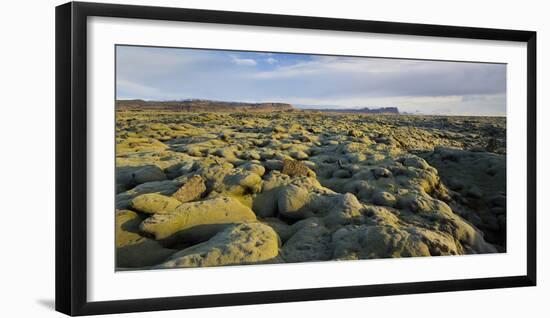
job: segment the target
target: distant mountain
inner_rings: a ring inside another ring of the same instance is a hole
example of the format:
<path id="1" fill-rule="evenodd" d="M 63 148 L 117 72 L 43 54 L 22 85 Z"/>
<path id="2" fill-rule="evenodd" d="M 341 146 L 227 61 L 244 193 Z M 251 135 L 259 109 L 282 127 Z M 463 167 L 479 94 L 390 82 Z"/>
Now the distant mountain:
<path id="1" fill-rule="evenodd" d="M 163 110 L 193 112 L 263 112 L 298 111 L 309 111 L 347 113 L 372 114 L 400 114 L 398 107 L 392 107 L 370 108 L 366 107 L 362 108 L 349 108 L 345 109 L 341 108 L 304 108 L 298 109 L 287 103 L 256 103 L 234 102 L 194 99 L 174 101 L 147 101 L 138 99 L 132 100 L 116 100 L 116 110 Z"/>
<path id="2" fill-rule="evenodd" d="M 134 100 L 116 100 L 116 110 L 166 110 L 175 111 L 198 112 L 267 112 L 288 111 L 292 111 L 296 109 L 290 104 L 284 103 L 254 103 L 230 102 L 207 100 L 199 100 L 195 99 L 176 101 L 146 101 L 138 99 Z"/>
<path id="3" fill-rule="evenodd" d="M 352 108 L 346 109 L 339 109 L 333 108 L 335 109 L 324 108 L 315 109 L 313 108 L 305 109 L 303 110 L 310 111 L 328 112 L 349 113 L 372 114 L 400 114 L 400 113 L 397 107 L 389 107 L 373 108 L 363 107 L 365 108 L 353 109 Z"/>

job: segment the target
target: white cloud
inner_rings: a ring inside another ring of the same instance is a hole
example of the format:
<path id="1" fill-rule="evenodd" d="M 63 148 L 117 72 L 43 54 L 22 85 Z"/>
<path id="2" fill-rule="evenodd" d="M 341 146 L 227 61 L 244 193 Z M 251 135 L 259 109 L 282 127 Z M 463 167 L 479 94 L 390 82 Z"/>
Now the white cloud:
<path id="1" fill-rule="evenodd" d="M 240 58 L 233 56 L 231 60 L 235 64 L 243 66 L 253 66 L 257 65 L 257 64 L 256 60 L 252 59 L 246 59 Z"/>
<path id="2" fill-rule="evenodd" d="M 312 97 L 327 97 L 345 95 L 367 94 L 372 97 L 391 96 L 431 96 L 476 95 L 503 93 L 505 89 L 505 65 L 500 65 L 479 63 L 426 61 L 420 60 L 406 60 L 371 58 L 361 58 L 323 56 L 293 64 L 280 66 L 273 69 L 247 74 L 253 79 L 280 84 L 291 81 L 301 85 L 303 94 L 307 89 Z"/>
<path id="3" fill-rule="evenodd" d="M 410 60 L 400 60 L 369 58 L 359 58 L 326 56 L 315 56 L 312 60 L 300 62 L 295 64 L 280 66 L 272 70 L 258 72 L 252 76 L 259 79 L 277 79 L 299 77 L 315 75 L 331 76 L 334 75 L 354 75 L 358 76 L 362 75 L 391 74 L 397 74 L 405 69 L 409 71 L 413 70 L 417 72 L 421 71 L 426 68 L 426 64 L 422 61 Z"/>
<path id="4" fill-rule="evenodd" d="M 274 64 L 278 62 L 278 60 L 274 58 L 271 57 L 264 60 L 269 64 Z"/>

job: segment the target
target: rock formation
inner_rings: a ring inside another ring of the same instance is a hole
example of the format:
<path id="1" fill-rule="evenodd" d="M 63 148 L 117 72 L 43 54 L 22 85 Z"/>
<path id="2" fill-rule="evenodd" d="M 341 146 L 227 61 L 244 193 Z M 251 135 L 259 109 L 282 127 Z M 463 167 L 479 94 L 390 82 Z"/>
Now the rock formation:
<path id="1" fill-rule="evenodd" d="M 230 105 L 248 108 L 242 112 L 183 112 L 168 103 L 163 106 L 147 105 L 134 112 L 131 102 L 118 104 L 116 146 L 116 244 L 117 268 L 121 270 L 340 260 L 492 253 L 506 251 L 506 122 L 504 118 L 480 117 L 444 117 L 272 111 L 250 113 L 250 106 Z M 205 101 L 192 101 L 191 105 L 202 105 Z"/>

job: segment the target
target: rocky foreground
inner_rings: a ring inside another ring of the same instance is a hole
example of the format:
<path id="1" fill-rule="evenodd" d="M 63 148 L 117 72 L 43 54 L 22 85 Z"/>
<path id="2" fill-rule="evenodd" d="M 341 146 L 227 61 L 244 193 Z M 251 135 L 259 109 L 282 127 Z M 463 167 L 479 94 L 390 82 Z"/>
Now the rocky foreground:
<path id="1" fill-rule="evenodd" d="M 197 113 L 166 111 L 121 111 L 117 111 L 116 161 L 116 251 L 117 269 L 121 270 L 340 260 L 399 257 L 453 255 L 503 252 L 506 248 L 506 168 L 505 119 L 485 117 L 446 117 L 338 114 L 304 112 L 250 113 Z"/>

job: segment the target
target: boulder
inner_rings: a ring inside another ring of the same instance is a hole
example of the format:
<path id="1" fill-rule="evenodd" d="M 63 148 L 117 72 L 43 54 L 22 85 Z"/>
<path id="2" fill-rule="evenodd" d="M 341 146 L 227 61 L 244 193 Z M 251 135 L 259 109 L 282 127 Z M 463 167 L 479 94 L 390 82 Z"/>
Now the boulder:
<path id="1" fill-rule="evenodd" d="M 130 204 L 132 208 L 140 212 L 145 213 L 151 214 L 162 213 L 170 213 L 176 210 L 176 209 L 181 203 L 180 201 L 172 197 L 167 196 L 156 193 L 148 193 L 137 196 L 131 200 Z"/>
<path id="2" fill-rule="evenodd" d="M 325 261 L 330 259 L 332 255 L 332 252 L 330 244 L 331 238 L 330 232 L 324 225 L 320 219 L 314 218 L 310 218 L 292 225 L 296 230 L 295 234 L 291 236 L 282 248 L 281 255 L 284 260 L 289 263 L 297 262 L 320 261 Z"/>
<path id="3" fill-rule="evenodd" d="M 412 167 L 425 170 L 429 167 L 429 165 L 424 159 L 414 156 L 416 157 L 408 157 L 403 160 L 403 165 L 408 167 Z"/>
<path id="4" fill-rule="evenodd" d="M 261 177 L 262 176 L 265 174 L 265 170 L 266 170 L 262 165 L 251 163 L 246 163 L 238 167 L 244 168 L 243 169 L 251 172 Z"/>
<path id="5" fill-rule="evenodd" d="M 308 158 L 308 155 L 303 151 L 296 151 L 291 153 L 291 157 L 297 160 L 304 160 Z"/>
<path id="6" fill-rule="evenodd" d="M 221 148 L 216 150 L 213 154 L 216 156 L 221 157 L 231 162 L 236 160 L 235 150 L 232 148 L 227 147 L 225 148 Z"/>
<path id="7" fill-rule="evenodd" d="M 376 179 L 383 178 L 387 178 L 391 176 L 392 175 L 390 171 L 388 169 L 380 167 L 372 169 L 372 172 L 373 174 Z"/>
<path id="8" fill-rule="evenodd" d="M 139 225 L 142 221 L 135 212 L 127 210 L 118 210 L 115 215 L 115 219 L 116 225 L 115 229 L 116 265 L 117 268 L 136 268 L 160 264 L 176 251 L 165 248 L 156 241 L 143 237 L 138 234 Z"/>
<path id="9" fill-rule="evenodd" d="M 336 231 L 332 236 L 332 241 L 334 245 L 334 257 L 337 259 L 367 259 L 378 258 L 401 257 L 426 256 L 430 256 L 430 251 L 428 246 L 422 239 L 420 235 L 416 235 L 390 226 L 349 226 Z M 451 244 L 454 244 L 451 239 Z"/>
<path id="10" fill-rule="evenodd" d="M 266 262 L 277 257 L 279 248 L 279 240 L 275 231 L 270 227 L 264 224 L 254 222 L 252 223 L 245 223 L 231 226 L 220 232 L 207 241 L 182 250 L 176 253 L 165 262 L 156 267 L 158 268 L 201 267 L 250 264 Z"/>
<path id="11" fill-rule="evenodd" d="M 135 185 L 133 179 L 133 173 L 140 168 L 129 166 L 131 167 L 127 167 L 117 166 L 115 170 L 116 189 L 115 190 L 117 194 L 126 191 L 130 189 Z"/>
<path id="12" fill-rule="evenodd" d="M 188 179 L 172 196 L 179 201 L 183 203 L 200 199 L 203 194 L 204 194 L 206 190 L 206 186 L 203 178 L 196 175 Z"/>
<path id="13" fill-rule="evenodd" d="M 323 196 L 317 199 L 317 214 L 324 215 L 323 220 L 326 226 L 335 227 L 351 223 L 355 221 L 360 222 L 362 221 L 362 214 L 363 206 L 354 195 L 350 193 L 338 194 L 327 196 Z"/>
<path id="14" fill-rule="evenodd" d="M 392 207 L 396 204 L 396 200 L 395 196 L 388 192 L 382 191 L 375 193 L 372 198 L 372 203 L 376 205 Z"/>
<path id="15" fill-rule="evenodd" d="M 261 186 L 262 178 L 258 175 L 249 171 L 245 171 L 234 174 L 228 175 L 224 178 L 223 182 L 224 182 L 222 193 L 225 192 L 229 193 L 233 195 L 241 195 L 247 193 L 256 193 L 261 190 Z"/>
<path id="16" fill-rule="evenodd" d="M 279 191 L 278 204 L 279 214 L 285 217 L 296 219 L 297 218 L 303 218 L 307 217 L 312 216 L 312 212 L 309 206 L 312 203 L 313 197 L 308 191 L 307 189 L 299 187 L 295 185 L 290 185 L 283 188 Z"/>
<path id="17" fill-rule="evenodd" d="M 256 217 L 252 210 L 242 204 L 236 199 L 228 197 L 219 197 L 209 200 L 183 203 L 170 213 L 162 214 L 155 214 L 141 223 L 140 230 L 159 240 L 161 239 L 191 241 L 201 241 L 211 237 L 229 224 L 239 223 L 256 220 Z"/>
<path id="18" fill-rule="evenodd" d="M 245 172 L 234 175 L 233 175 L 228 179 L 230 184 L 240 185 L 241 186 L 247 188 L 254 188 L 262 181 L 261 177 L 258 174 L 250 172 Z"/>
<path id="19" fill-rule="evenodd" d="M 122 140 L 116 144 L 116 154 L 118 155 L 127 153 L 144 152 L 159 152 L 164 150 L 168 148 L 168 146 L 158 140 L 151 138 L 141 138 L 132 137 Z"/>
<path id="20" fill-rule="evenodd" d="M 260 192 L 256 194 L 254 198 L 252 207 L 257 216 L 262 217 L 272 217 L 276 215 L 278 210 L 278 205 L 279 191 L 286 185 L 290 182 L 290 177 L 287 176 L 278 172 L 271 172 L 265 176 L 265 179 L 262 183 L 262 187 Z"/>
<path id="21" fill-rule="evenodd" d="M 270 159 L 272 160 L 266 160 L 263 164 L 266 169 L 271 170 L 275 170 L 282 171 L 283 169 L 283 162 L 279 161 L 281 160 L 276 160 Z"/>
<path id="22" fill-rule="evenodd" d="M 157 181 L 145 183 L 139 185 L 127 191 L 117 194 L 115 198 L 116 209 L 131 209 L 131 203 L 132 199 L 142 194 L 151 193 L 156 193 L 170 196 L 172 194 L 181 186 L 180 182 L 169 180 L 163 181 Z"/>
<path id="23" fill-rule="evenodd" d="M 148 182 L 166 180 L 166 176 L 162 169 L 155 165 L 146 166 L 141 168 L 137 170 L 133 173 L 133 182 L 136 184 L 140 184 Z"/>

